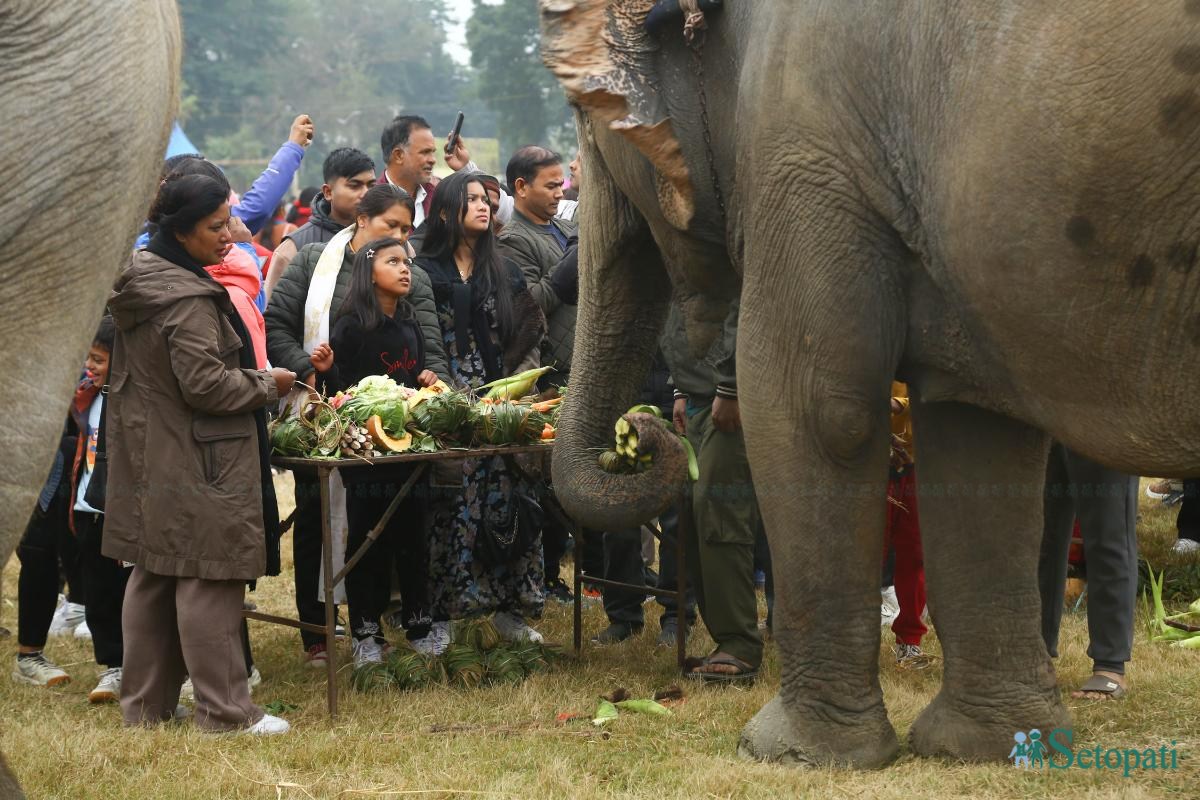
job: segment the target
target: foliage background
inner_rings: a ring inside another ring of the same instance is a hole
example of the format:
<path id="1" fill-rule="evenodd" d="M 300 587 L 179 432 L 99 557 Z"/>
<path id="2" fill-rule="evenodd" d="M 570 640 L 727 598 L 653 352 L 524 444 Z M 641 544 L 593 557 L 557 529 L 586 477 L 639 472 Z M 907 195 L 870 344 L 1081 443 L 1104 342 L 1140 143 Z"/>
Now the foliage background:
<path id="1" fill-rule="evenodd" d="M 550 144 L 570 154 L 574 147 L 574 131 L 565 97 L 539 59 L 536 0 L 304 0 L 180 0 L 184 36 L 183 81 L 180 123 L 203 154 L 223 164 L 235 187 L 244 191 L 286 137 L 293 117 L 303 112 L 313 117 L 318 132 L 301 169 L 300 185 L 320 184 L 320 165 L 329 151 L 342 146 L 356 146 L 370 154 L 382 169 L 379 136 L 385 124 L 398 113 L 415 113 L 426 117 L 439 137 L 448 132 L 459 109 L 466 114 L 465 134 L 472 139 L 499 139 L 498 152 L 492 157 L 486 145 L 472 150 L 482 168 L 499 172 L 515 147 L 530 143 Z M 458 64 L 447 50 L 448 8 L 471 4 L 466 40 L 472 53 L 469 64 Z"/>

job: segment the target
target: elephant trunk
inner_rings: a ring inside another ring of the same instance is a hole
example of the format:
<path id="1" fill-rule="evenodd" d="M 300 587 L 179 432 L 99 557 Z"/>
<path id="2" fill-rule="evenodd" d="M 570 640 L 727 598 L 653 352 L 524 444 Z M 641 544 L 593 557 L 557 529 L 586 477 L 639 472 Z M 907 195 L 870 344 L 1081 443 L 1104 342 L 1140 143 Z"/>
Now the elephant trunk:
<path id="1" fill-rule="evenodd" d="M 636 400 L 658 345 L 671 288 L 648 233 L 623 251 L 637 256 L 618 255 L 608 264 L 592 263 L 587 250 L 581 251 L 580 301 L 572 369 L 553 454 L 553 477 L 556 496 L 566 511 L 583 526 L 598 530 L 618 530 L 638 527 L 664 511 L 677 497 L 686 478 L 686 456 L 679 441 L 650 415 L 636 414 L 627 418 L 639 433 L 639 452 L 654 455 L 649 470 L 633 475 L 607 473 L 600 468 L 597 456 L 614 445 L 614 423 Z"/>

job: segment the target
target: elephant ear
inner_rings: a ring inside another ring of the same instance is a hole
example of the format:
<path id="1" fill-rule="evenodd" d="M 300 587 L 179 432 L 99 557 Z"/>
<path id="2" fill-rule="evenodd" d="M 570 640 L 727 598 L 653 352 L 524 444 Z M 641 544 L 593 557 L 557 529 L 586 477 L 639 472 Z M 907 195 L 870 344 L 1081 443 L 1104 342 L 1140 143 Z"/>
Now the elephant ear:
<path id="1" fill-rule="evenodd" d="M 653 56 L 658 47 L 643 25 L 656 0 L 539 0 L 542 24 L 542 60 L 563 86 L 568 98 L 599 123 L 605 124 L 633 144 L 657 170 L 657 195 L 666 219 L 677 229 L 686 230 L 694 213 L 693 189 L 683 152 L 654 82 Z"/>

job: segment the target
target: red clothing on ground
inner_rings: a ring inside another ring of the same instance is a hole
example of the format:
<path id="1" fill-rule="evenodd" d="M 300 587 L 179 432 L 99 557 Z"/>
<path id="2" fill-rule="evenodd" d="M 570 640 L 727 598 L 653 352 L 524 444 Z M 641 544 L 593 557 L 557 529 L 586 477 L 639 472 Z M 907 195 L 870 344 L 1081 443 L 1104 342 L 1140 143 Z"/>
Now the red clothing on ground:
<path id="1" fill-rule="evenodd" d="M 894 584 L 900 611 L 891 628 L 898 642 L 918 646 L 927 629 L 921 619 L 926 603 L 925 581 L 916 486 L 915 467 L 910 464 L 898 478 L 889 479 L 887 491 L 889 497 L 902 504 L 903 508 L 888 500 L 884 547 L 885 555 L 890 542 L 895 548 Z"/>
<path id="2" fill-rule="evenodd" d="M 262 283 L 262 275 L 255 258 L 239 247 L 234 245 L 220 264 L 205 267 L 206 271 L 225 288 L 235 309 L 244 323 L 250 336 L 254 351 L 256 368 L 266 370 L 268 363 L 267 357 L 265 321 L 255 302 Z"/>

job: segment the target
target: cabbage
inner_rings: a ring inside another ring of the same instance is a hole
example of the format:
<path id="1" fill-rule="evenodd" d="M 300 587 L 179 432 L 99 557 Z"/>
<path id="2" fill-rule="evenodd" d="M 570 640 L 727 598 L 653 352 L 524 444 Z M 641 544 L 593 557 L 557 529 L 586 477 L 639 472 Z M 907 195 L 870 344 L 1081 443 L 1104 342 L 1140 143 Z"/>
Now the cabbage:
<path id="1" fill-rule="evenodd" d="M 368 401 L 374 404 L 390 401 L 398 401 L 406 399 L 415 392 L 397 383 L 389 377 L 382 375 L 375 375 L 364 378 L 348 391 L 354 398 Z"/>

